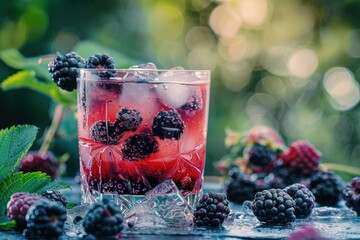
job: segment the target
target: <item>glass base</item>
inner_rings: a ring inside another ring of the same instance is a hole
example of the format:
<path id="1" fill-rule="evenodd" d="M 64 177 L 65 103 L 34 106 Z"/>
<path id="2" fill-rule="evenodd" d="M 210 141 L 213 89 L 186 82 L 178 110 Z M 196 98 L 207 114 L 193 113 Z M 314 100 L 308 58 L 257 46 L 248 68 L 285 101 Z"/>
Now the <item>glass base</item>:
<path id="1" fill-rule="evenodd" d="M 135 205 L 140 202 L 144 199 L 144 195 L 123 195 L 108 193 L 102 193 L 95 191 L 90 191 L 86 190 L 82 185 L 81 189 L 82 195 L 81 203 L 83 204 L 87 204 L 96 202 L 101 201 L 104 199 L 106 199 L 112 202 L 116 205 L 120 207 L 120 208 L 123 214 Z M 184 198 L 188 205 L 194 210 L 201 194 L 201 190 L 196 192 L 192 192 L 185 196 Z"/>

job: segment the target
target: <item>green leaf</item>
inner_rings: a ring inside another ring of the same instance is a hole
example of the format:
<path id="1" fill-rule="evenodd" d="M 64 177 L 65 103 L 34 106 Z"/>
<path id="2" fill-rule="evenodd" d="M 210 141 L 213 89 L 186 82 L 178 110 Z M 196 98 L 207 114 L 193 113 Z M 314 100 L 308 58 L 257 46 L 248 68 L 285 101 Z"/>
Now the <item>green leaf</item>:
<path id="1" fill-rule="evenodd" d="M 25 155 L 31 146 L 35 138 L 37 133 L 37 129 L 35 126 L 27 125 L 12 127 L 9 129 L 0 130 L 0 183 L 10 174 Z"/>
<path id="2" fill-rule="evenodd" d="M 16 221 L 14 220 L 11 221 L 3 223 L 0 224 L 0 230 L 4 230 L 3 231 L 15 229 L 16 225 Z"/>
<path id="3" fill-rule="evenodd" d="M 51 98 L 55 101 L 62 104 L 67 105 L 76 104 L 76 91 L 72 92 L 69 92 L 62 90 L 53 83 L 47 82 L 41 82 L 36 79 L 34 71 L 22 70 L 10 76 L 2 82 L 0 86 L 4 91 L 22 88 L 28 88 L 34 90 L 43 94 Z"/>
<path id="4" fill-rule="evenodd" d="M 68 185 L 64 183 L 57 181 L 52 181 L 51 177 L 41 172 L 36 172 L 26 173 L 18 172 L 7 177 L 4 181 L 0 183 L 0 191 L 2 195 L 0 202 L 0 222 L 4 222 L 8 220 L 7 216 L 4 214 L 6 210 L 6 206 L 12 194 L 19 192 L 41 193 L 43 191 L 47 189 L 62 189 L 68 187 Z"/>
<path id="5" fill-rule="evenodd" d="M 16 49 L 6 49 L 0 52 L 0 59 L 7 65 L 15 69 L 19 69 L 22 70 L 26 69 L 29 70 L 33 70 L 36 74 L 39 77 L 48 81 L 51 81 L 51 78 L 49 74 L 47 65 L 43 63 L 39 63 L 39 57 L 26 58 Z"/>
<path id="6" fill-rule="evenodd" d="M 91 41 L 82 41 L 78 43 L 75 45 L 74 50 L 76 52 L 85 59 L 92 55 L 96 54 L 97 53 L 106 53 L 113 57 L 115 61 L 117 69 L 118 68 L 126 68 L 131 66 L 137 64 L 141 63 L 141 60 L 137 60 L 127 56 L 124 54 L 116 50 L 106 47 L 103 46 Z"/>
<path id="7" fill-rule="evenodd" d="M 20 52 L 16 49 L 6 49 L 0 52 L 0 59 L 7 65 L 13 68 L 18 69 L 24 69 L 30 66 L 29 65 L 29 64 Z"/>

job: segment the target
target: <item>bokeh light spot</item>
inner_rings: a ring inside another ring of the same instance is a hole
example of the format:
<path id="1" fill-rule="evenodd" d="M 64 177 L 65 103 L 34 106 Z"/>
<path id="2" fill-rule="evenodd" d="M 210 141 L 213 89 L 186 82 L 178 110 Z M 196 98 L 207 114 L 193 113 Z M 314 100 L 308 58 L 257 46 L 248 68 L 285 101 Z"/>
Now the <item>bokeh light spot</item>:
<path id="1" fill-rule="evenodd" d="M 248 43 L 246 38 L 238 35 L 236 37 L 228 39 L 221 39 L 218 46 L 219 50 L 219 52 L 224 59 L 228 61 L 234 61 L 239 60 L 246 57 L 248 52 Z"/>
<path id="2" fill-rule="evenodd" d="M 229 38 L 235 36 L 237 33 L 241 25 L 241 21 L 239 16 L 234 11 L 230 5 L 224 3 L 216 7 L 212 12 L 209 19 L 209 24 L 213 31 L 220 36 Z"/>
<path id="3" fill-rule="evenodd" d="M 360 99 L 359 85 L 354 79 L 353 75 L 348 69 L 341 67 L 332 68 L 326 72 L 323 83 L 326 90 L 331 97 L 332 100 L 331 103 L 334 108 L 340 110 L 346 110 L 350 109 L 358 103 Z"/>
<path id="4" fill-rule="evenodd" d="M 266 0 L 241 0 L 239 4 L 239 12 L 242 20 L 244 24 L 245 24 L 249 27 L 260 27 L 264 25 L 268 21 L 270 13 L 269 9 L 270 7 L 269 2 Z"/>
<path id="5" fill-rule="evenodd" d="M 305 48 L 301 48 L 292 53 L 288 60 L 287 67 L 290 74 L 295 77 L 302 78 L 306 78 L 313 74 L 316 70 L 318 66 L 318 58 L 315 52 L 311 49 Z"/>

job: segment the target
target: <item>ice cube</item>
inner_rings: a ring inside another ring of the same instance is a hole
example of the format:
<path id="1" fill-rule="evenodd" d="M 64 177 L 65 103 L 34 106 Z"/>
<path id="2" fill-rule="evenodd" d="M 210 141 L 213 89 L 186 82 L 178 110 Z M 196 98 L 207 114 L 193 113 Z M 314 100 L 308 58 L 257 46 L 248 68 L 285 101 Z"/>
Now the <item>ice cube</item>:
<path id="1" fill-rule="evenodd" d="M 157 72 L 156 70 L 158 69 L 156 65 L 153 63 L 150 62 L 146 63 L 132 66 L 128 69 L 139 69 L 139 71 L 130 72 L 126 74 L 123 78 L 127 80 L 133 80 L 137 81 L 146 80 L 146 81 L 157 80 L 159 76 L 158 70 Z M 150 71 L 143 70 L 141 69 L 146 69 Z"/>
<path id="2" fill-rule="evenodd" d="M 191 226 L 193 222 L 192 210 L 180 193 L 174 182 L 170 178 L 161 183 L 151 190 L 145 194 L 143 203 L 147 205 L 162 217 L 166 223 L 170 227 L 184 227 Z"/>
<path id="3" fill-rule="evenodd" d="M 164 220 L 154 211 L 147 205 L 142 203 L 137 203 L 139 204 L 134 205 L 129 211 L 125 213 L 125 217 L 127 225 L 130 227 L 148 227 L 165 228 L 166 224 Z"/>
<path id="4" fill-rule="evenodd" d="M 177 108 L 182 106 L 187 103 L 187 101 L 191 98 L 193 94 L 189 86 L 185 83 L 190 83 L 200 79 L 192 72 L 188 71 L 176 71 L 185 69 L 182 67 L 174 67 L 168 71 L 163 73 L 159 77 L 159 81 L 162 82 L 158 87 L 157 90 L 159 97 L 163 104 L 168 106 L 171 108 Z"/>
<path id="5" fill-rule="evenodd" d="M 344 208 L 324 207 L 317 207 L 319 208 L 314 208 L 310 218 L 315 219 L 325 219 L 334 218 L 338 219 L 345 218 L 355 218 L 357 215 L 358 214 L 354 211 L 350 209 Z"/>
<path id="6" fill-rule="evenodd" d="M 251 210 L 252 201 L 245 201 L 242 206 L 243 206 L 243 210 L 246 216 L 247 215 L 254 215 L 252 209 Z"/>

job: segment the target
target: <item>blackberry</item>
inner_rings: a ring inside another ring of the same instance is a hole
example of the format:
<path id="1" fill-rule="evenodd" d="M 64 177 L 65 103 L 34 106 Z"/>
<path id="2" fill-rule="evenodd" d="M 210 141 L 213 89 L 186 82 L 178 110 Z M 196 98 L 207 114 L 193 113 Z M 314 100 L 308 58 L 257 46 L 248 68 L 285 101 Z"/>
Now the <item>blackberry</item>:
<path id="1" fill-rule="evenodd" d="M 115 62 L 113 58 L 106 54 L 97 53 L 97 54 L 90 56 L 86 62 L 86 68 L 93 68 L 98 69 L 98 74 L 100 78 L 106 78 L 113 77 L 116 75 L 115 66 Z M 110 69 L 106 71 L 104 69 Z"/>
<path id="2" fill-rule="evenodd" d="M 298 177 L 308 177 L 317 171 L 320 161 L 321 154 L 313 145 L 306 141 L 299 140 L 295 142 L 290 145 L 288 151 L 281 154 L 280 158 L 282 159 L 283 165 L 290 173 Z"/>
<path id="3" fill-rule="evenodd" d="M 66 208 L 67 206 L 67 201 L 65 197 L 58 191 L 50 189 L 48 190 L 46 190 L 41 193 L 41 196 L 48 199 L 49 200 L 59 203 Z"/>
<path id="4" fill-rule="evenodd" d="M 248 150 L 247 155 L 249 162 L 256 166 L 265 166 L 274 160 L 276 156 L 276 152 L 274 150 L 267 146 L 259 144 L 255 144 Z"/>
<path id="5" fill-rule="evenodd" d="M 202 195 L 202 196 L 198 203 L 194 212 L 194 223 L 198 226 L 204 226 L 219 227 L 224 221 L 228 217 L 230 210 L 228 206 L 229 202 L 224 194 L 220 193 L 209 192 Z"/>
<path id="6" fill-rule="evenodd" d="M 25 218 L 28 211 L 31 206 L 35 203 L 41 199 L 41 197 L 37 194 L 33 194 L 25 192 L 19 192 L 11 195 L 10 199 L 7 204 L 7 215 L 11 220 L 15 220 L 16 222 L 16 227 L 21 230 L 22 229 L 26 227 L 26 222 Z"/>
<path id="7" fill-rule="evenodd" d="M 48 69 L 51 77 L 56 84 L 61 88 L 67 91 L 72 91 L 77 88 L 77 83 L 76 79 L 79 75 L 78 68 L 85 68 L 85 60 L 75 52 L 71 52 L 61 56 L 57 56 L 54 60 L 49 63 Z"/>
<path id="8" fill-rule="evenodd" d="M 36 152 L 28 152 L 28 153 L 21 161 L 18 167 L 18 170 L 24 172 L 24 173 L 31 172 L 35 172 L 40 171 L 45 173 L 51 177 L 52 179 L 56 179 L 58 176 L 58 164 L 55 156 L 50 152 L 46 152 L 45 154 L 41 154 Z"/>
<path id="9" fill-rule="evenodd" d="M 270 224 L 287 224 L 295 221 L 296 216 L 295 215 L 295 202 L 287 193 L 280 189 L 270 189 L 268 190 L 264 190 L 255 194 L 255 198 L 252 203 L 251 206 L 252 211 L 259 221 L 264 222 Z"/>
<path id="10" fill-rule="evenodd" d="M 144 195 L 146 192 L 150 190 L 150 187 L 146 186 L 144 183 L 140 182 L 131 182 L 128 180 L 122 180 L 108 179 L 102 180 L 101 186 L 99 183 L 101 182 L 97 179 L 94 179 L 89 181 L 89 189 L 97 191 L 103 193 L 112 193 L 125 194 Z"/>
<path id="11" fill-rule="evenodd" d="M 203 104 L 202 105 L 202 100 L 197 95 L 193 95 L 185 104 L 180 107 L 182 110 L 186 110 L 193 111 L 199 110 L 201 109 Z"/>
<path id="12" fill-rule="evenodd" d="M 92 205 L 87 211 L 84 217 L 82 224 L 87 234 L 95 238 L 108 239 L 117 239 L 116 236 L 122 231 L 123 227 L 123 216 L 119 208 L 112 204 L 111 202 L 103 200 L 103 202 L 97 202 Z"/>
<path id="13" fill-rule="evenodd" d="M 358 216 L 360 216 L 360 177 L 355 177 L 348 183 L 343 191 L 343 198 L 345 201 L 347 206 L 351 209 L 357 212 Z"/>
<path id="14" fill-rule="evenodd" d="M 339 175 L 334 172 L 330 171 L 326 172 L 327 171 L 319 171 L 318 173 L 311 177 L 310 188 L 315 197 L 318 204 L 325 206 L 332 206 L 336 205 L 341 200 L 342 196 L 342 192 L 344 187 L 344 183 Z"/>
<path id="15" fill-rule="evenodd" d="M 257 191 L 257 187 L 255 182 L 249 179 L 249 176 L 242 174 L 236 173 L 225 185 L 225 190 L 228 200 L 235 203 L 240 204 L 247 200 L 251 200 L 255 197 L 254 196 Z"/>
<path id="16" fill-rule="evenodd" d="M 152 127 L 153 134 L 161 139 L 174 139 L 179 140 L 183 131 L 184 127 L 184 123 L 181 117 L 175 109 L 172 109 L 168 111 L 163 110 L 158 113 L 153 120 Z"/>
<path id="17" fill-rule="evenodd" d="M 309 216 L 315 206 L 315 198 L 311 191 L 301 184 L 294 184 L 290 186 L 289 186 L 283 190 L 287 193 L 292 197 L 295 202 L 296 206 L 295 207 L 295 214 L 297 218 L 305 218 Z"/>
<path id="18" fill-rule="evenodd" d="M 39 201 L 32 205 L 26 215 L 27 227 L 24 232 L 25 236 L 31 239 L 57 239 L 62 233 L 64 229 L 64 225 L 67 217 L 66 213 L 66 209 L 62 206 L 54 202 L 45 199 Z"/>
<path id="19" fill-rule="evenodd" d="M 123 154 L 124 159 L 131 160 L 141 160 L 146 158 L 152 153 L 154 153 L 158 151 L 158 144 L 157 142 L 151 135 L 147 134 L 135 134 L 125 140 L 125 144 L 121 150 Z"/>
<path id="20" fill-rule="evenodd" d="M 110 121 L 97 121 L 97 122 L 93 124 L 90 128 L 90 130 L 91 138 L 96 142 L 112 145 L 114 145 L 118 143 L 119 142 L 121 133 L 118 131 L 114 124 Z"/>
<path id="21" fill-rule="evenodd" d="M 132 131 L 136 131 L 143 119 L 139 111 L 135 109 L 130 110 L 126 108 L 122 108 L 117 114 L 117 119 L 115 123 L 116 127 L 117 128 L 119 132 Z"/>

